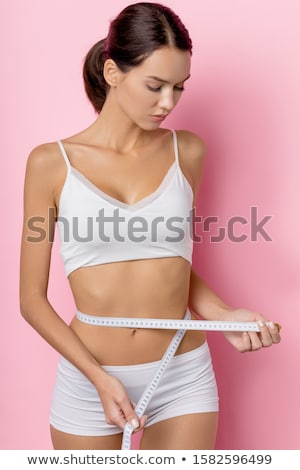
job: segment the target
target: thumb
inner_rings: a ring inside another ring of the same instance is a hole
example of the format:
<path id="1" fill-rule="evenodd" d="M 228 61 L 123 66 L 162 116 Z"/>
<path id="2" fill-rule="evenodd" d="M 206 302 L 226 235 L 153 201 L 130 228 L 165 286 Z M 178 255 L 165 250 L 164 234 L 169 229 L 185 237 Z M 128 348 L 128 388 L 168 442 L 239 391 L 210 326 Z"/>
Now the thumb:
<path id="1" fill-rule="evenodd" d="M 131 426 L 135 429 L 139 428 L 140 425 L 138 417 L 134 410 L 134 408 L 136 405 L 131 401 L 127 402 L 129 403 L 124 403 L 123 408 L 122 410 L 124 415 L 127 422 L 131 424 Z"/>

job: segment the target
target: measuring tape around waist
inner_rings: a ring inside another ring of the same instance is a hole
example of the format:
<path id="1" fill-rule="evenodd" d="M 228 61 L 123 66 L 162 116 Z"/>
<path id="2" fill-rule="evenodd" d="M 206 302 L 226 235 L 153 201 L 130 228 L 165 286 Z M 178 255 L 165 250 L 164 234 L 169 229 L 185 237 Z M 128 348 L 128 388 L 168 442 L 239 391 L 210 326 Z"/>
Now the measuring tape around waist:
<path id="1" fill-rule="evenodd" d="M 159 329 L 174 329 L 195 330 L 218 331 L 246 331 L 259 332 L 260 330 L 257 322 L 245 322 L 223 321 L 197 320 L 189 320 L 145 318 L 112 317 L 101 317 L 90 315 L 77 311 L 76 315 L 79 320 L 90 325 L 110 327 L 142 328 Z M 279 328 L 278 324 L 275 325 Z"/>
<path id="2" fill-rule="evenodd" d="M 233 322 L 227 321 L 191 320 L 191 313 L 188 307 L 183 320 L 171 319 L 139 318 L 117 317 L 103 317 L 90 315 L 79 311 L 75 314 L 79 320 L 90 325 L 112 327 L 139 328 L 164 329 L 172 329 L 177 330 L 164 354 L 150 383 L 145 389 L 135 408 L 138 418 L 142 417 L 170 361 L 175 354 L 187 330 L 225 331 L 246 331 L 259 332 L 260 330 L 257 322 Z M 134 430 L 130 423 L 126 423 L 123 431 L 122 450 L 128 450 L 131 446 L 131 436 Z M 280 325 L 275 323 L 276 327 L 280 330 Z"/>
<path id="3" fill-rule="evenodd" d="M 178 348 L 181 341 L 186 333 L 186 329 L 177 330 L 163 356 L 149 385 L 146 387 L 135 408 L 135 411 L 139 419 L 141 418 L 145 411 L 170 361 L 175 354 Z M 131 436 L 134 429 L 133 428 L 130 423 L 126 423 L 123 432 L 123 436 L 121 450 L 129 450 L 131 446 Z M 191 315 L 189 308 L 184 315 L 186 320 L 190 319 Z"/>

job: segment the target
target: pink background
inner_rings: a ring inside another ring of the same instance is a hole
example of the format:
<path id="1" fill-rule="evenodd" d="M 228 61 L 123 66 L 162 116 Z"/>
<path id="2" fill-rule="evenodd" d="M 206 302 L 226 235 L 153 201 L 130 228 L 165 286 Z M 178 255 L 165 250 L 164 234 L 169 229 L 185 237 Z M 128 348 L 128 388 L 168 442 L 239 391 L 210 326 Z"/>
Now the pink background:
<path id="1" fill-rule="evenodd" d="M 216 235 L 219 227 L 226 227 L 229 217 L 242 216 L 249 222 L 250 206 L 258 207 L 258 220 L 269 214 L 272 218 L 265 227 L 273 241 L 267 242 L 259 235 L 257 241 L 250 241 L 250 225 L 235 225 L 236 235 L 247 234 L 247 241 L 235 244 L 226 237 L 222 243 L 211 243 L 208 233 L 203 234 L 203 243 L 195 246 L 193 263 L 195 268 L 226 302 L 236 307 L 246 307 L 260 312 L 283 325 L 281 345 L 260 352 L 242 355 L 235 351 L 220 333 L 209 333 L 209 339 L 219 385 L 221 409 L 217 449 L 300 449 L 299 372 L 299 280 L 300 275 L 299 224 L 299 188 L 300 32 L 299 25 L 300 5 L 298 0 L 168 0 L 167 4 L 179 14 L 189 30 L 194 44 L 192 75 L 182 100 L 165 126 L 197 132 L 207 144 L 207 161 L 198 203 L 198 214 L 218 216 L 219 222 L 213 226 L 210 235 Z M 19 253 L 22 218 L 22 190 L 26 159 L 31 149 L 41 143 L 66 137 L 88 126 L 95 116 L 85 96 L 81 76 L 82 60 L 90 45 L 106 35 L 109 20 L 130 2 L 119 0 L 113 2 L 94 0 L 12 0 L 0 3 L 2 145 L 1 172 L 2 228 L 1 232 L 2 298 L 0 418 L 0 448 L 5 449 L 51 449 L 48 426 L 48 411 L 58 354 L 20 317 L 18 299 Z M 65 320 L 69 321 L 75 310 L 56 245 L 54 249 L 49 294 L 51 302 Z"/>

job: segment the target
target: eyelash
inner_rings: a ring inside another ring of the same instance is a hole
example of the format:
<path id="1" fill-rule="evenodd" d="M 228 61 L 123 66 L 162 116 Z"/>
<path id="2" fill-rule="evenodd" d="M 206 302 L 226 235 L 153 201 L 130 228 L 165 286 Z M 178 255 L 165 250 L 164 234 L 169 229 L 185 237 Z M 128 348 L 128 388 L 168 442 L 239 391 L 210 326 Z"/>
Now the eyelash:
<path id="1" fill-rule="evenodd" d="M 155 92 L 159 92 L 161 89 L 161 87 L 156 88 L 152 87 L 149 85 L 147 85 L 147 87 L 150 91 Z M 183 92 L 185 88 L 183 87 L 173 87 L 177 90 L 175 91 Z"/>

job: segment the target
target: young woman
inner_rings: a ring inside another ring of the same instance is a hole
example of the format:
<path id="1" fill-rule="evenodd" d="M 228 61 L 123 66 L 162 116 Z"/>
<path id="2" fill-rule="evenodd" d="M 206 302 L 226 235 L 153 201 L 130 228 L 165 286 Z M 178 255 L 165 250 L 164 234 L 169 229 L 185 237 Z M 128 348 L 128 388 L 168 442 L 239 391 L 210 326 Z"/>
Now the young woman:
<path id="1" fill-rule="evenodd" d="M 154 377 L 162 357 L 176 335 L 174 329 L 139 328 L 99 324 L 101 318 L 197 319 L 196 313 L 209 320 L 252 321 L 260 323 L 260 332 L 225 333 L 228 340 L 240 351 L 253 351 L 280 341 L 279 329 L 261 315 L 246 309 L 234 309 L 224 303 L 199 277 L 191 268 L 193 240 L 190 231 L 190 222 L 199 187 L 206 149 L 199 137 L 187 131 L 174 131 L 159 126 L 178 103 L 190 74 L 192 45 L 188 32 L 177 15 L 168 8 L 156 3 L 136 3 L 125 8 L 111 24 L 107 37 L 94 45 L 87 55 L 84 65 L 85 90 L 99 116 L 91 126 L 74 136 L 35 148 L 29 157 L 26 171 L 24 201 L 25 208 L 21 260 L 20 302 L 22 315 L 60 355 L 50 415 L 52 443 L 55 449 L 120 449 L 125 425 L 136 431 L 142 429 L 141 449 L 214 449 L 218 415 L 218 392 L 204 331 L 186 331 L 174 349 L 143 414 L 136 412 L 136 406 L 146 387 L 155 382 Z M 54 226 L 49 221 L 51 212 L 56 214 L 60 233 L 62 257 L 78 311 L 68 326 L 47 300 L 47 287 Z M 29 221 L 36 216 L 43 218 L 48 235 L 37 243 L 32 236 Z"/>

